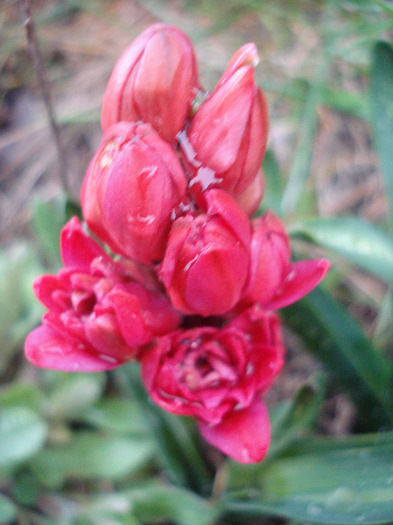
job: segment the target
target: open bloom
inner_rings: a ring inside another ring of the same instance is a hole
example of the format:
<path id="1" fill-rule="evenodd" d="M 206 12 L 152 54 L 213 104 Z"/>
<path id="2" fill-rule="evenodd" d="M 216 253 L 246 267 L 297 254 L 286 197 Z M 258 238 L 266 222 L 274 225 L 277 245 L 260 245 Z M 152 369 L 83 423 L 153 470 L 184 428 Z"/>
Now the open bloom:
<path id="1" fill-rule="evenodd" d="M 185 135 L 181 139 L 184 162 L 190 177 L 190 192 L 196 197 L 207 188 L 218 187 L 237 195 L 245 191 L 254 179 L 261 165 L 266 147 L 268 124 L 268 111 L 265 98 L 260 88 L 254 82 L 254 68 L 258 59 L 255 45 L 250 43 L 242 47 L 232 58 L 227 69 L 213 92 L 198 108 Z"/>
<path id="2" fill-rule="evenodd" d="M 242 305 L 249 305 L 257 303 L 270 310 L 284 307 L 298 300 L 312 290 L 319 283 L 329 270 L 330 262 L 323 258 L 302 261 L 291 263 L 290 258 L 290 247 L 288 235 L 280 219 L 270 211 L 261 217 L 251 221 L 252 233 L 250 252 L 250 268 L 244 294 L 241 300 Z"/>
<path id="3" fill-rule="evenodd" d="M 107 86 L 102 107 L 101 124 L 104 131 L 111 125 L 120 121 L 143 121 L 151 124 L 164 140 L 173 142 L 177 134 L 184 128 L 191 111 L 192 103 L 198 88 L 198 76 L 197 63 L 193 47 L 187 36 L 175 26 L 159 23 L 149 27 L 128 47 L 117 61 Z"/>
<path id="4" fill-rule="evenodd" d="M 155 402 L 163 408 L 176 414 L 194 416 L 198 421 L 201 433 L 210 443 L 240 462 L 248 463 L 262 460 L 267 450 L 270 438 L 268 415 L 261 396 L 269 387 L 281 368 L 284 354 L 278 318 L 275 314 L 267 313 L 257 307 L 248 310 L 221 329 L 208 326 L 186 330 L 178 330 L 160 338 L 142 355 L 142 377 L 149 392 Z"/>
<path id="5" fill-rule="evenodd" d="M 165 255 L 159 273 L 174 306 L 183 313 L 207 316 L 223 314 L 234 306 L 240 298 L 247 275 L 249 260 L 250 226 L 248 218 L 231 196 L 222 190 L 214 189 L 206 192 L 204 196 L 206 212 L 198 215 L 189 213 L 173 222 Z"/>
<path id="6" fill-rule="evenodd" d="M 57 275 L 43 275 L 34 282 L 34 291 L 38 298 L 49 310 L 43 317 L 42 325 L 29 334 L 25 347 L 26 356 L 34 364 L 41 367 L 70 371 L 98 371 L 113 368 L 136 356 L 140 346 L 148 342 L 156 335 L 165 333 L 176 328 L 180 321 L 179 315 L 174 311 L 167 298 L 158 292 L 150 290 L 123 269 L 121 263 L 114 263 L 97 244 L 83 230 L 77 218 L 73 218 L 63 229 L 61 239 L 62 256 L 65 266 Z M 128 270 L 132 269 L 132 265 L 128 265 Z"/>
<path id="7" fill-rule="evenodd" d="M 90 228 L 116 252 L 145 263 L 153 262 L 162 260 L 173 216 L 186 197 L 186 177 L 173 150 L 154 130 L 149 124 L 120 122 L 107 129 L 96 154 L 90 164 L 82 187 L 81 200 L 83 215 Z"/>

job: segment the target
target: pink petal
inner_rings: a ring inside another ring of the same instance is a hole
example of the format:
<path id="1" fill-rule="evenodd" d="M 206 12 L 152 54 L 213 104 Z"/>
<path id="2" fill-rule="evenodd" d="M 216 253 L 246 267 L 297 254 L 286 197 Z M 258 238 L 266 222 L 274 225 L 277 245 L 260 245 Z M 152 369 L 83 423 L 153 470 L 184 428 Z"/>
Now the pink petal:
<path id="1" fill-rule="evenodd" d="M 120 287 L 116 287 L 108 294 L 107 298 L 113 308 L 121 335 L 129 347 L 135 347 L 147 343 L 152 336 L 152 335 L 145 325 L 144 317 L 138 297 L 121 289 Z"/>
<path id="2" fill-rule="evenodd" d="M 316 259 L 314 260 L 307 260 L 293 263 L 290 268 L 287 276 L 280 290 L 272 300 L 263 307 L 272 310 L 282 308 L 295 302 L 303 297 L 319 284 L 330 268 L 330 262 L 326 259 Z"/>
<path id="3" fill-rule="evenodd" d="M 28 336 L 25 343 L 25 353 L 28 360 L 36 366 L 51 369 L 72 372 L 97 372 L 111 369 L 123 363 L 106 356 L 95 353 L 91 347 L 76 339 L 71 337 L 65 338 L 60 334 L 48 327 L 44 326 L 40 326 L 31 332 Z"/>
<path id="4" fill-rule="evenodd" d="M 242 410 L 234 410 L 225 416 L 219 425 L 210 425 L 200 421 L 199 428 L 202 435 L 209 443 L 237 461 L 241 463 L 254 463 L 259 462 L 265 457 L 270 441 L 270 426 L 267 408 L 263 401 L 257 397 L 249 407 Z"/>
<path id="5" fill-rule="evenodd" d="M 79 220 L 77 217 L 73 217 L 63 228 L 61 233 L 60 242 L 62 259 L 65 265 L 71 267 L 77 267 L 81 269 L 89 270 L 92 260 L 98 257 L 107 257 L 102 248 L 90 237 L 85 233 Z"/>

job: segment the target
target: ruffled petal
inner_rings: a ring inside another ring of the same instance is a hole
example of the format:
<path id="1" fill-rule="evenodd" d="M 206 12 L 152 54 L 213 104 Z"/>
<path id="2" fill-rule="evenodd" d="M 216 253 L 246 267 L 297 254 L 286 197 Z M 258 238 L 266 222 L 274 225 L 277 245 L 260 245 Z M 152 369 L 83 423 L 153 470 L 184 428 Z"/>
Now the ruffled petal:
<path id="1" fill-rule="evenodd" d="M 110 357 L 96 353 L 83 342 L 71 337 L 66 338 L 61 334 L 46 326 L 40 326 L 31 332 L 28 336 L 25 343 L 25 353 L 27 358 L 33 365 L 44 368 L 72 372 L 97 372 L 111 369 L 122 364 L 122 362 Z"/>
<path id="2" fill-rule="evenodd" d="M 330 268 L 330 263 L 327 259 L 323 259 L 308 260 L 296 262 L 292 264 L 287 276 L 280 290 L 272 300 L 267 304 L 263 306 L 267 309 L 274 310 L 290 305 L 303 297 L 319 284 Z"/>
<path id="3" fill-rule="evenodd" d="M 270 426 L 268 412 L 265 403 L 257 397 L 250 406 L 242 410 L 234 410 L 227 414 L 219 424 L 215 425 L 210 425 L 200 421 L 199 426 L 200 431 L 204 439 L 230 457 L 241 463 L 254 463 L 259 462 L 265 457 L 270 441 Z"/>
<path id="4" fill-rule="evenodd" d="M 60 239 L 61 253 L 62 259 L 65 265 L 71 267 L 76 267 L 89 271 L 92 260 L 98 257 L 107 257 L 102 248 L 90 237 L 85 233 L 78 218 L 75 216 L 66 224 L 62 230 Z"/>

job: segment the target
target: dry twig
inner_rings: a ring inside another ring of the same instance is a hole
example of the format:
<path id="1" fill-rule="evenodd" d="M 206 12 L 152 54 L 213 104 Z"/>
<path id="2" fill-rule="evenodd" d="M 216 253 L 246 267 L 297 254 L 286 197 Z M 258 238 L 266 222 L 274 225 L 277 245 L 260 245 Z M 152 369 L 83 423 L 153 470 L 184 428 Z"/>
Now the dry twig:
<path id="1" fill-rule="evenodd" d="M 64 190 L 69 194 L 69 186 L 67 174 L 67 163 L 65 151 L 62 144 L 60 134 L 60 130 L 56 120 L 52 102 L 48 79 L 39 46 L 36 28 L 31 12 L 30 0 L 19 0 L 20 7 L 24 18 L 24 23 L 29 49 L 36 72 L 40 90 L 47 113 L 49 121 L 56 147 L 59 165 L 59 176 L 61 184 Z"/>

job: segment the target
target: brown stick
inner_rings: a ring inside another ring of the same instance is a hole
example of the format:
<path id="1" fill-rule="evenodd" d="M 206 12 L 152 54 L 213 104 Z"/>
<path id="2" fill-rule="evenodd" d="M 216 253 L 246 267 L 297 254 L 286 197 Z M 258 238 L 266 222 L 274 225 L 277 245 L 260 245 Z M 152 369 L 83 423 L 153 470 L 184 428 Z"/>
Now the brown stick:
<path id="1" fill-rule="evenodd" d="M 59 179 L 64 190 L 67 194 L 70 190 L 67 175 L 67 163 L 65 151 L 61 141 L 60 130 L 55 117 L 50 90 L 45 68 L 39 46 L 36 28 L 31 12 L 31 7 L 30 0 L 19 0 L 20 7 L 24 18 L 24 23 L 29 49 L 36 72 L 40 90 L 47 113 L 49 122 L 53 135 L 57 152 L 59 167 Z"/>

